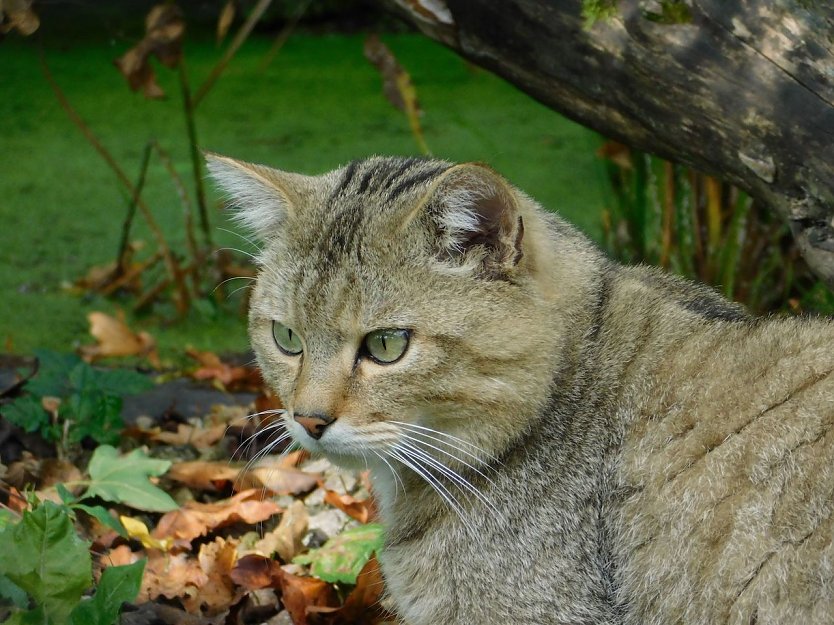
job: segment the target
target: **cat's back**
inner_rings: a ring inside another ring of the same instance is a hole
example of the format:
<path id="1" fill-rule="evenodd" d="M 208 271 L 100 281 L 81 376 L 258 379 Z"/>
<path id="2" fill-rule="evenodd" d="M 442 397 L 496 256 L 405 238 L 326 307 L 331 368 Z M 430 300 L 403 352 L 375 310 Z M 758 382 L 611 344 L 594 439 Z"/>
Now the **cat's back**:
<path id="1" fill-rule="evenodd" d="M 713 318 L 705 312 L 703 329 L 669 342 L 652 375 L 628 382 L 623 386 L 624 437 L 617 461 L 615 533 L 613 565 L 629 623 L 834 623 L 834 338 L 834 322 L 823 319 L 777 319 Z"/>

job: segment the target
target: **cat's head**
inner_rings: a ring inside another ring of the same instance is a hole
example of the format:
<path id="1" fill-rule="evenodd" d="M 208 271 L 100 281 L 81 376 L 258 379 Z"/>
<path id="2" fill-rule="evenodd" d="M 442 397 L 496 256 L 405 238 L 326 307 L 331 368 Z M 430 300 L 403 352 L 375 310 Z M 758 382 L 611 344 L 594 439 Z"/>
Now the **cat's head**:
<path id="1" fill-rule="evenodd" d="M 418 461 L 434 448 L 460 460 L 500 452 L 542 402 L 550 379 L 556 320 L 546 310 L 538 266 L 541 256 L 528 222 L 545 231 L 533 203 L 484 164 L 454 164 L 434 159 L 373 157 L 318 176 L 298 175 L 210 154 L 208 167 L 237 210 L 238 219 L 262 241 L 257 282 L 251 299 L 250 336 L 265 378 L 287 407 L 287 426 L 300 445 L 340 462 Z"/>

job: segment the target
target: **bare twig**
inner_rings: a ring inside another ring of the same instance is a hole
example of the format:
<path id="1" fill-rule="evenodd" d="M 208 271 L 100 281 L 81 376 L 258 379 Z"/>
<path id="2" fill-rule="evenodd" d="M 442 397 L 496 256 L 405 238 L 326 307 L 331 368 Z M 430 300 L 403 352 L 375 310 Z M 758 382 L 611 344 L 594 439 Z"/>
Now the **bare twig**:
<path id="1" fill-rule="evenodd" d="M 173 165 L 170 155 L 158 142 L 154 142 L 154 146 L 163 165 L 171 178 L 183 208 L 187 243 L 195 270 L 191 277 L 195 288 L 195 294 L 199 290 L 198 285 L 200 277 L 197 269 L 203 265 L 204 254 L 197 245 L 194 229 L 193 212 L 193 206 L 184 183 Z"/>
<path id="2" fill-rule="evenodd" d="M 297 26 L 310 4 L 312 0 L 306 0 L 299 5 L 299 7 L 296 12 L 279 32 L 269 50 L 260 63 L 258 69 L 259 73 L 263 71 L 271 64 L 278 53 L 283 47 Z"/>
<path id="3" fill-rule="evenodd" d="M 202 159 L 198 144 L 194 115 L 195 105 L 191 95 L 190 85 L 184 63 L 184 59 L 180 59 L 178 66 L 179 70 L 179 77 L 187 129 L 197 203 L 204 242 L 207 250 L 213 247 L 203 180 L 202 165 Z"/>
<path id="4" fill-rule="evenodd" d="M 55 80 L 46 62 L 42 46 L 39 51 L 41 68 L 45 78 L 60 104 L 70 119 L 109 166 L 120 182 L 136 200 L 137 205 L 154 236 L 165 261 L 166 269 L 176 289 L 177 295 L 175 299 L 178 312 L 182 314 L 187 311 L 190 298 L 181 275 L 178 262 L 169 247 L 159 226 L 147 205 L 138 193 L 124 171 L 72 106 Z"/>
<path id="5" fill-rule="evenodd" d="M 147 143 L 143 151 L 139 174 L 136 185 L 132 194 L 123 226 L 117 257 L 116 276 L 123 276 L 126 270 L 127 258 L 130 232 L 135 214 L 137 205 L 143 189 L 150 160 L 151 151 L 154 141 L 152 140 Z"/>
<path id="6" fill-rule="evenodd" d="M 240 47 L 249 36 L 255 25 L 272 2 L 272 0 L 259 0 L 258 4 L 254 7 L 247 19 L 237 32 L 234 38 L 226 50 L 224 54 L 211 71 L 209 75 L 197 90 L 192 100 L 192 105 L 195 110 L 207 94 L 211 89 L 216 81 L 223 72 Z"/>

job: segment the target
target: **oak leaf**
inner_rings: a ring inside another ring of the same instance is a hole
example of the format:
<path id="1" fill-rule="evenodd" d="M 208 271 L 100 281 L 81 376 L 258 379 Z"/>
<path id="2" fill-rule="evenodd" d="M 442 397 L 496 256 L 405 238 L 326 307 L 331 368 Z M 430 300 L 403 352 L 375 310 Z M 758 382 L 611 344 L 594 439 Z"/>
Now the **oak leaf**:
<path id="1" fill-rule="evenodd" d="M 202 545 L 197 558 L 200 569 L 206 577 L 204 584 L 200 585 L 198 593 L 186 595 L 182 601 L 185 609 L 194 614 L 202 613 L 211 616 L 226 610 L 236 599 L 235 585 L 231 577 L 231 573 L 235 564 L 237 556 L 235 540 L 218 537 L 213 542 Z"/>
<path id="2" fill-rule="evenodd" d="M 153 366 L 159 368 L 160 363 L 154 338 L 147 332 L 133 332 L 124 321 L 124 316 L 121 311 L 114 317 L 95 310 L 87 315 L 90 325 L 90 333 L 97 341 L 97 345 L 85 345 L 80 348 L 81 356 L 88 362 L 92 362 L 101 358 L 119 356 L 146 356 Z"/>
<path id="3" fill-rule="evenodd" d="M 195 538 L 206 535 L 214 529 L 239 522 L 254 524 L 265 520 L 281 511 L 281 507 L 273 501 L 261 499 L 262 491 L 251 489 L 239 493 L 233 497 L 210 504 L 206 504 L 193 501 L 188 502 L 179 509 L 165 514 L 160 520 L 152 535 L 157 538 L 174 538 L 180 544 L 189 542 Z"/>

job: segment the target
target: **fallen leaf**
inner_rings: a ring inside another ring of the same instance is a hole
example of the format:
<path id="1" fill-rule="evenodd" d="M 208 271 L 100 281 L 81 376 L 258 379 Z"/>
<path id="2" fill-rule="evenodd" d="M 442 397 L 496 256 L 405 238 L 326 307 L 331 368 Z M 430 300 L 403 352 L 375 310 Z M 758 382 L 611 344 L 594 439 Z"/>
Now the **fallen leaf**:
<path id="1" fill-rule="evenodd" d="M 394 620 L 394 615 L 387 612 L 380 606 L 380 601 L 384 593 L 384 582 L 379 564 L 376 557 L 371 557 L 357 577 L 356 585 L 346 599 L 343 605 L 334 616 L 335 623 L 345 624 L 360 623 L 364 625 L 376 625 L 384 621 Z"/>
<path id="2" fill-rule="evenodd" d="M 324 501 L 341 510 L 351 517 L 364 524 L 377 517 L 373 499 L 369 497 L 363 500 L 359 500 L 347 494 L 343 495 L 331 490 L 325 490 Z"/>
<path id="3" fill-rule="evenodd" d="M 15 28 L 22 36 L 28 36 L 32 34 L 39 28 L 40 22 L 38 17 L 31 8 L 34 0 L 3 0 L 0 4 L 0 33 L 6 34 Z"/>
<path id="4" fill-rule="evenodd" d="M 192 378 L 199 380 L 211 380 L 219 383 L 224 388 L 239 390 L 259 390 L 264 385 L 259 371 L 253 367 L 234 366 L 224 363 L 214 352 L 200 351 L 188 346 L 185 353 L 200 364 L 199 368 L 192 372 Z"/>
<path id="5" fill-rule="evenodd" d="M 112 566 L 121 566 L 134 563 L 141 559 L 141 555 L 133 552 L 128 545 L 121 545 L 112 549 L 100 559 L 101 565 L 105 567 Z"/>
<path id="6" fill-rule="evenodd" d="M 302 501 L 295 500 L 283 514 L 281 520 L 275 529 L 265 534 L 253 547 L 255 551 L 265 556 L 271 556 L 276 552 L 284 563 L 288 563 L 304 549 L 302 540 L 307 531 L 309 515 Z"/>
<path id="7" fill-rule="evenodd" d="M 265 520 L 282 510 L 274 501 L 260 499 L 263 493 L 255 489 L 251 489 L 239 493 L 231 498 L 208 504 L 192 501 L 185 504 L 179 509 L 165 514 L 160 520 L 152 535 L 157 538 L 174 538 L 180 543 L 186 543 L 197 537 L 206 535 L 214 529 L 239 522 L 254 524 Z"/>
<path id="8" fill-rule="evenodd" d="M 227 425 L 222 423 L 205 427 L 198 427 L 188 424 L 178 424 L 176 432 L 155 430 L 151 432 L 149 438 L 154 441 L 171 445 L 190 445 L 198 449 L 205 449 L 213 446 L 224 437 L 227 429 Z"/>
<path id="9" fill-rule="evenodd" d="M 296 469 L 282 467 L 280 461 L 274 461 L 267 464 L 260 464 L 239 477 L 242 487 L 257 488 L 264 488 L 278 495 L 296 495 L 308 492 L 315 488 L 320 478 L 319 476 Z"/>
<path id="10" fill-rule="evenodd" d="M 294 625 L 314 625 L 310 618 L 311 608 L 338 608 L 338 602 L 333 587 L 329 584 L 319 579 L 294 575 L 281 568 L 280 572 L 279 583 L 281 590 L 281 601 L 291 617 Z"/>
<path id="11" fill-rule="evenodd" d="M 168 551 L 172 545 L 172 540 L 165 538 L 159 539 L 151 536 L 148 527 L 141 521 L 134 518 L 122 515 L 120 521 L 130 537 L 140 541 L 146 549 L 156 549 L 162 551 Z"/>
<path id="12" fill-rule="evenodd" d="M 148 562 L 137 602 L 150 601 L 162 596 L 172 599 L 176 598 L 193 597 L 199 593 L 199 589 L 208 582 L 208 576 L 202 569 L 198 561 L 193 558 L 189 558 L 187 553 L 174 554 L 151 551 L 148 555 Z"/>
<path id="13" fill-rule="evenodd" d="M 311 550 L 307 553 L 294 558 L 293 563 L 310 564 L 313 575 L 325 581 L 355 584 L 359 574 L 373 554 L 382 548 L 384 540 L 382 526 L 375 524 L 368 524 L 348 529 L 330 539 L 320 548 Z"/>
<path id="14" fill-rule="evenodd" d="M 176 463 L 168 470 L 167 478 L 181 483 L 191 488 L 202 490 L 219 490 L 223 488 L 229 483 L 235 481 L 240 473 L 241 469 L 226 462 L 216 461 L 191 461 Z"/>
<path id="15" fill-rule="evenodd" d="M 280 586 L 280 564 L 271 558 L 256 554 L 247 554 L 237 560 L 234 568 L 231 572 L 231 580 L 248 590 L 255 590 L 264 588 Z"/>
<path id="16" fill-rule="evenodd" d="M 115 60 L 114 64 L 128 81 L 131 90 L 136 91 L 141 89 L 147 98 L 164 98 L 164 92 L 157 82 L 154 71 L 150 63 L 150 56 L 154 56 L 167 67 L 172 68 L 176 67 L 182 57 L 182 42 L 185 31 L 185 23 L 179 8 L 172 4 L 159 4 L 152 8 L 146 18 L 146 33 L 144 38 L 121 57 Z"/>
<path id="17" fill-rule="evenodd" d="M 237 556 L 235 540 L 218 537 L 213 542 L 202 545 L 197 558 L 201 570 L 206 576 L 205 582 L 199 586 L 199 592 L 195 594 L 188 594 L 182 600 L 184 607 L 193 614 L 215 615 L 227 609 L 234 601 L 236 596 L 234 584 L 231 575 Z"/>
<path id="18" fill-rule="evenodd" d="M 90 333 L 97 341 L 97 345 L 87 345 L 80 348 L 81 356 L 89 363 L 104 357 L 127 356 L 146 356 L 153 366 L 159 368 L 160 364 L 155 341 L 149 333 L 145 332 L 134 333 L 125 323 L 123 314 L 120 310 L 117 318 L 101 312 L 94 311 L 87 315 L 90 325 Z"/>

